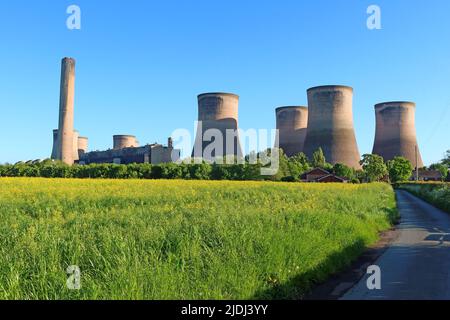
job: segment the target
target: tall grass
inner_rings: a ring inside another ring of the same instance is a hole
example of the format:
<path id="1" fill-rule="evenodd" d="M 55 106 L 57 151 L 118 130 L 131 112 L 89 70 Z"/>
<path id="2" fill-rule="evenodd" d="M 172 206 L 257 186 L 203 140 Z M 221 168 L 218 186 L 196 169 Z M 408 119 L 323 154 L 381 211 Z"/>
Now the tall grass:
<path id="1" fill-rule="evenodd" d="M 362 252 L 366 246 L 376 241 L 379 231 L 389 228 L 396 214 L 394 193 L 388 184 L 348 185 L 293 184 L 262 182 L 240 182 L 105 180 L 71 180 L 19 178 L 0 178 L 0 299 L 275 299 L 300 298 L 311 286 L 346 266 Z M 66 267 L 77 264 L 81 270 L 81 290 L 66 289 Z"/>

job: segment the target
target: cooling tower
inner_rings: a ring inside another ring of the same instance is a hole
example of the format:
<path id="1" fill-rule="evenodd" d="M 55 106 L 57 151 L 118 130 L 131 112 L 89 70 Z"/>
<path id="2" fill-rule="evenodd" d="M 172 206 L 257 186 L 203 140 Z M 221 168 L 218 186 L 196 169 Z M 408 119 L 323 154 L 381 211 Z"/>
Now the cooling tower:
<path id="1" fill-rule="evenodd" d="M 73 132 L 73 157 L 74 161 L 79 159 L 79 151 L 78 153 L 79 145 L 79 132 L 75 130 Z M 58 134 L 59 130 L 55 129 L 54 131 L 53 129 L 53 147 L 52 152 L 51 159 L 58 160 L 57 156 L 58 152 L 58 144 L 59 146 L 58 138 Z"/>
<path id="2" fill-rule="evenodd" d="M 139 146 L 135 136 L 129 135 L 114 135 L 113 138 L 113 149 L 115 150 L 133 147 L 137 147 Z"/>
<path id="3" fill-rule="evenodd" d="M 213 161 L 216 157 L 231 155 L 242 157 L 242 151 L 238 133 L 238 112 L 239 96 L 228 93 L 206 93 L 198 96 L 198 122 L 197 134 L 193 154 L 194 158 L 202 158 L 205 160 Z M 222 138 L 216 141 L 216 135 L 220 132 Z"/>
<path id="4" fill-rule="evenodd" d="M 412 102 L 387 102 L 375 105 L 376 121 L 376 133 L 373 154 L 377 154 L 383 157 L 386 161 L 391 160 L 397 156 L 401 156 L 409 160 L 414 167 L 423 168 L 423 162 L 419 150 L 416 137 L 415 120 L 415 113 L 416 105 Z M 417 149 L 417 164 L 416 161 L 416 147 Z"/>
<path id="5" fill-rule="evenodd" d="M 73 135 L 74 127 L 74 101 L 75 79 L 75 60 L 71 58 L 64 58 L 62 61 L 61 75 L 60 94 L 59 120 L 58 137 L 57 159 L 61 160 L 65 163 L 70 165 L 74 163 L 73 153 L 74 147 L 74 139 Z"/>
<path id="6" fill-rule="evenodd" d="M 73 159 L 74 161 L 78 161 L 79 159 L 78 148 L 78 144 L 79 132 L 75 130 L 74 129 L 73 136 Z"/>
<path id="7" fill-rule="evenodd" d="M 86 137 L 79 137 L 78 140 L 78 153 L 81 154 L 87 153 L 88 149 L 88 138 Z"/>
<path id="8" fill-rule="evenodd" d="M 51 159 L 55 160 L 58 159 L 58 129 L 54 129 L 53 132 L 53 146 L 52 150 Z"/>
<path id="9" fill-rule="evenodd" d="M 341 163 L 356 169 L 360 169 L 360 156 L 354 132 L 352 107 L 353 91 L 351 87 L 335 85 L 336 86 L 321 86 L 308 89 L 308 122 L 307 135 L 305 141 L 304 152 L 311 160 L 314 152 L 322 147 L 327 162 L 332 164 Z"/>
<path id="10" fill-rule="evenodd" d="M 279 146 L 289 158 L 301 152 L 303 152 L 308 120 L 308 108 L 301 106 L 290 106 L 288 107 L 281 107 L 276 109 L 276 122 L 279 138 Z"/>

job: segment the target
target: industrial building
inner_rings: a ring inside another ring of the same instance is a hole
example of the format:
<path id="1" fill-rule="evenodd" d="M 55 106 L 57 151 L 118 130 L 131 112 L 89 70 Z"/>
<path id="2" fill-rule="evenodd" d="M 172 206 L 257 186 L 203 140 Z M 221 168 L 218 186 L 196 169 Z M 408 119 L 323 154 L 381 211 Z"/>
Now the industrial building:
<path id="1" fill-rule="evenodd" d="M 174 149 L 171 138 L 169 138 L 167 147 L 156 143 L 150 144 L 140 147 L 136 137 L 131 135 L 113 135 L 113 149 L 102 151 L 88 152 L 88 138 L 80 136 L 78 131 L 74 130 L 74 108 L 75 86 L 75 60 L 72 58 L 64 58 L 62 61 L 61 74 L 59 116 L 59 122 L 58 129 L 53 130 L 53 146 L 51 158 L 55 160 L 60 160 L 67 164 L 71 165 L 75 163 L 81 164 L 102 163 L 115 163 L 119 164 L 142 163 L 146 163 L 157 164 L 178 161 L 180 157 L 180 150 Z"/>
<path id="2" fill-rule="evenodd" d="M 418 146 L 416 135 L 415 122 L 415 114 L 416 106 L 414 102 L 398 101 L 394 102 L 386 102 L 375 105 L 376 123 L 376 129 L 375 140 L 373 149 L 373 153 L 382 156 L 386 162 L 398 156 L 401 156 L 409 160 L 414 167 L 421 168 L 424 166 Z"/>
<path id="3" fill-rule="evenodd" d="M 118 136 L 114 136 L 114 144 L 113 148 L 105 151 L 96 151 L 79 154 L 79 164 L 106 163 L 124 164 L 139 163 L 146 163 L 157 164 L 178 161 L 180 157 L 180 150 L 174 149 L 172 145 L 172 140 L 169 138 L 167 147 L 159 144 L 150 144 L 140 147 L 136 145 L 128 146 L 128 143 L 121 145 L 117 142 L 126 142 L 123 140 L 118 140 Z"/>
<path id="4" fill-rule="evenodd" d="M 279 146 L 289 158 L 301 152 L 303 152 L 306 135 L 308 120 L 308 108 L 303 106 L 287 106 L 283 107 L 276 108 L 276 126 L 278 133 Z"/>
<path id="5" fill-rule="evenodd" d="M 194 148 L 192 154 L 193 158 L 202 158 L 207 161 L 213 161 L 224 156 L 231 155 L 238 157 L 243 157 L 238 131 L 238 114 L 239 96 L 231 93 L 205 93 L 198 96 L 198 125 Z"/>
<path id="6" fill-rule="evenodd" d="M 360 169 L 360 155 L 356 140 L 353 123 L 353 113 L 352 109 L 353 89 L 350 87 L 338 85 L 322 86 L 311 88 L 307 90 L 308 102 L 308 124 L 305 142 L 304 143 L 304 152 L 311 160 L 314 152 L 321 147 L 328 163 L 333 164 L 340 163 L 356 169 Z"/>

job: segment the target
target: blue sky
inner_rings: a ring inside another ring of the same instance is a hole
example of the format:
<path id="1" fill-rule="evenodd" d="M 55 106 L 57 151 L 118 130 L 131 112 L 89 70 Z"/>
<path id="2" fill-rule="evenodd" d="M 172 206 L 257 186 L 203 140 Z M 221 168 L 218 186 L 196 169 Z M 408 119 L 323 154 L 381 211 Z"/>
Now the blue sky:
<path id="1" fill-rule="evenodd" d="M 163 142 L 176 128 L 186 128 L 192 131 L 197 114 L 196 94 L 212 91 L 232 92 L 240 95 L 240 128 L 275 128 L 275 107 L 286 105 L 306 105 L 306 88 L 318 85 L 331 84 L 351 85 L 354 89 L 354 121 L 360 153 L 371 153 L 375 131 L 374 103 L 394 100 L 410 100 L 417 103 L 417 135 L 425 164 L 439 161 L 450 146 L 450 0 L 419 1 L 395 0 L 284 1 L 226 0 L 105 1 L 101 0 L 42 1 L 16 0 L 1 2 L 0 7 L 0 96 L 1 124 L 0 163 L 49 157 L 52 145 L 52 129 L 57 127 L 59 95 L 60 61 L 65 55 L 77 59 L 75 126 L 81 134 L 90 137 L 90 150 L 111 148 L 113 134 L 135 134 L 142 143 Z M 368 30 L 366 26 L 366 8 L 372 4 L 380 5 L 382 14 L 382 30 Z M 80 6 L 82 14 L 82 29 L 71 31 L 66 28 L 67 7 L 73 4 Z"/>

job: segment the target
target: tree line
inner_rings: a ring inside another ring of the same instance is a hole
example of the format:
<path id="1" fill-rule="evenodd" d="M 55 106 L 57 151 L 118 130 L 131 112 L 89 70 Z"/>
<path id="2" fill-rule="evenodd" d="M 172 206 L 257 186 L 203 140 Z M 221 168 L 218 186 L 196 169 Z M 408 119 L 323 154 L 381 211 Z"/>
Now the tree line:
<path id="1" fill-rule="evenodd" d="M 410 162 L 400 156 L 386 163 L 381 156 L 370 154 L 363 155 L 361 162 L 362 170 L 356 170 L 340 163 L 333 165 L 327 162 L 322 149 L 318 149 L 313 155 L 311 160 L 303 152 L 289 158 L 279 149 L 279 170 L 274 176 L 261 176 L 261 168 L 268 165 L 259 160 L 254 164 L 249 162 L 248 156 L 243 163 L 229 164 L 183 162 L 182 164 L 170 163 L 153 165 L 148 163 L 134 164 L 113 164 L 109 163 L 101 164 L 77 165 L 69 166 L 59 161 L 50 160 L 0 165 L 0 177 L 35 177 L 58 178 L 76 178 L 133 179 L 181 179 L 204 180 L 263 180 L 296 182 L 302 180 L 300 176 L 314 168 L 322 168 L 336 175 L 347 179 L 353 183 L 383 181 L 397 182 L 406 181 L 410 179 L 413 168 Z M 445 159 L 441 162 L 445 165 Z"/>

